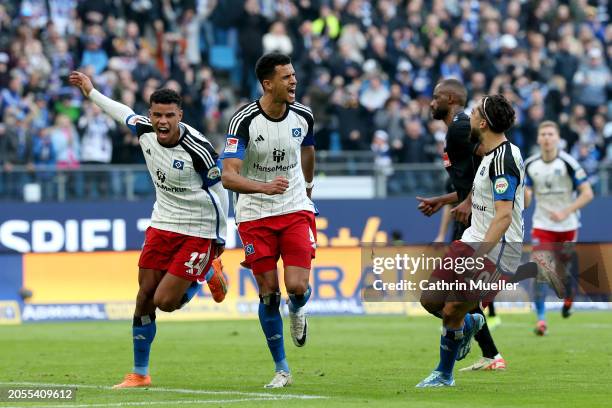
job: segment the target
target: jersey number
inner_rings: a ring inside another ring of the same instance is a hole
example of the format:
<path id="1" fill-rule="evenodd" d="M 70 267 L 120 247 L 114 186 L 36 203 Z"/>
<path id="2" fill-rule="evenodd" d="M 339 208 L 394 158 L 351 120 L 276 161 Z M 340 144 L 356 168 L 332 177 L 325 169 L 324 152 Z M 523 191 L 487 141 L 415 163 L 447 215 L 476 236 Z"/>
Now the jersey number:
<path id="1" fill-rule="evenodd" d="M 201 275 L 203 271 L 204 266 L 208 263 L 208 261 L 210 254 L 210 248 L 209 251 L 205 253 L 201 253 L 195 252 L 191 253 L 191 257 L 189 261 L 183 264 L 188 268 L 186 273 L 197 276 Z"/>

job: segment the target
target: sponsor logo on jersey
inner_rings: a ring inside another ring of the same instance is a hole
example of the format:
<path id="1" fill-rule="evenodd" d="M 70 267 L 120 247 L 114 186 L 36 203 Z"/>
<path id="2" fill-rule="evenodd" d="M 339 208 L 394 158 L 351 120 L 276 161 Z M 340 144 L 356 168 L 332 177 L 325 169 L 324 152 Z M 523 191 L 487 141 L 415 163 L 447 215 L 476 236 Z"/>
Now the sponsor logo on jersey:
<path id="1" fill-rule="evenodd" d="M 228 137 L 226 141 L 226 144 L 224 152 L 227 153 L 235 153 L 237 152 L 239 139 L 237 138 Z"/>
<path id="2" fill-rule="evenodd" d="M 487 209 L 487 207 L 486 206 L 474 203 L 472 203 L 472 208 L 481 211 L 486 211 Z"/>
<path id="3" fill-rule="evenodd" d="M 301 136 L 302 128 L 293 128 L 292 131 L 292 136 L 296 138 L 302 137 Z"/>
<path id="4" fill-rule="evenodd" d="M 547 176 L 544 181 L 544 184 L 547 189 L 552 189 L 553 185 L 553 177 L 551 176 Z"/>
<path id="5" fill-rule="evenodd" d="M 184 168 L 184 161 L 179 160 L 175 159 L 173 162 L 173 168 L 180 170 L 183 170 Z"/>
<path id="6" fill-rule="evenodd" d="M 157 168 L 156 175 L 158 180 L 162 183 L 164 183 L 166 179 L 166 175 L 162 170 L 158 169 Z"/>
<path id="7" fill-rule="evenodd" d="M 247 244 L 245 247 L 245 253 L 247 256 L 255 254 L 255 250 L 253 244 Z"/>
<path id="8" fill-rule="evenodd" d="M 146 152 L 148 155 L 151 155 L 151 150 L 149 149 L 147 149 Z"/>
<path id="9" fill-rule="evenodd" d="M 264 139 L 262 135 L 258 135 L 258 136 L 255 140 L 255 142 L 259 142 L 264 141 Z"/>
<path id="10" fill-rule="evenodd" d="M 494 189 L 496 193 L 501 194 L 505 193 L 508 189 L 509 187 L 509 183 L 507 179 L 503 177 L 499 177 L 495 182 L 495 184 Z"/>
<path id="11" fill-rule="evenodd" d="M 484 166 L 481 168 L 480 175 L 481 176 L 483 176 L 486 169 Z"/>
<path id="12" fill-rule="evenodd" d="M 180 193 L 188 191 L 188 189 L 187 188 L 179 187 L 169 187 L 165 185 L 158 182 L 155 182 L 156 187 L 167 192 L 176 193 Z"/>
<path id="13" fill-rule="evenodd" d="M 284 160 L 284 159 L 286 155 L 284 148 L 283 150 L 277 149 L 275 148 L 272 153 L 273 159 L 276 163 L 279 163 Z"/>
<path id="14" fill-rule="evenodd" d="M 210 168 L 207 174 L 207 178 L 213 180 L 211 179 L 216 179 L 220 177 L 221 175 L 221 171 L 218 166 Z"/>
<path id="15" fill-rule="evenodd" d="M 253 166 L 254 169 L 263 172 L 285 172 L 296 167 L 297 163 L 286 165 L 266 166 L 264 166 L 258 163 L 254 163 Z"/>

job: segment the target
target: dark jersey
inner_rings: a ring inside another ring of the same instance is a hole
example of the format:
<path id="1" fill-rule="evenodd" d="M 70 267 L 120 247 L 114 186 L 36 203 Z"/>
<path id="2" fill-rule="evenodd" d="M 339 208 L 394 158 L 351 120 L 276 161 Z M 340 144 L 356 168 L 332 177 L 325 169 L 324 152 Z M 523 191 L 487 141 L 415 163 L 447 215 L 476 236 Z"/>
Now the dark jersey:
<path id="1" fill-rule="evenodd" d="M 469 194 L 471 190 L 476 171 L 480 163 L 481 158 L 475 155 L 476 145 L 470 141 L 470 123 L 469 118 L 463 111 L 456 114 L 448 128 L 444 153 L 443 162 L 452 183 L 458 195 L 459 202 L 462 202 Z"/>

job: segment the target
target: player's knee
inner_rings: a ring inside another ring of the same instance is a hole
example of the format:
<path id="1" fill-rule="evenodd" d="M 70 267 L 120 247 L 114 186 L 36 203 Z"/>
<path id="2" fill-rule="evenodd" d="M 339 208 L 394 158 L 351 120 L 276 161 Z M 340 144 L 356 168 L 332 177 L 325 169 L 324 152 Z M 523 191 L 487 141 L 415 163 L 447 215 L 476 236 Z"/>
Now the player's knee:
<path id="1" fill-rule="evenodd" d="M 445 325 L 457 324 L 461 322 L 466 314 L 465 305 L 459 302 L 450 302 L 445 304 L 442 310 L 442 318 Z"/>
<path id="2" fill-rule="evenodd" d="M 169 296 L 165 296 L 157 294 L 154 297 L 154 303 L 156 307 L 165 312 L 171 312 L 177 309 L 179 305 L 177 300 Z"/>
<path id="3" fill-rule="evenodd" d="M 260 296 L 260 303 L 264 305 L 267 310 L 272 311 L 278 310 L 280 306 L 281 298 L 281 293 L 277 291 L 277 292 L 268 293 Z"/>
<path id="4" fill-rule="evenodd" d="M 435 302 L 427 299 L 421 298 L 420 302 L 423 308 L 429 313 L 436 316 L 441 317 L 441 311 L 443 308 L 443 304 L 438 303 L 440 302 Z"/>
<path id="5" fill-rule="evenodd" d="M 154 296 L 155 291 L 154 290 L 150 291 L 145 289 L 146 288 L 140 288 L 138 292 L 136 300 L 137 306 L 141 307 L 147 304 Z"/>
<path id="6" fill-rule="evenodd" d="M 290 284 L 286 284 L 286 289 L 288 293 L 296 295 L 304 295 L 308 289 L 308 282 L 307 280 L 303 282 L 294 282 Z"/>

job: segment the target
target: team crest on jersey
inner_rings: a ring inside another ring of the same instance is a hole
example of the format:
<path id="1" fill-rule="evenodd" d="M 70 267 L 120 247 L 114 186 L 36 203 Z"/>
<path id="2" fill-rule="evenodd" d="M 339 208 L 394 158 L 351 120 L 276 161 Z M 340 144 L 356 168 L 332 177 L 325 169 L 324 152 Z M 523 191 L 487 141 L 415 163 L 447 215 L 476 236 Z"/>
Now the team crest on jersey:
<path id="1" fill-rule="evenodd" d="M 221 176 L 221 172 L 219 168 L 220 167 L 215 166 L 215 167 L 210 168 L 207 174 L 207 178 L 213 180 L 218 178 Z"/>
<path id="2" fill-rule="evenodd" d="M 227 153 L 236 153 L 238 148 L 238 138 L 234 138 L 228 137 L 226 141 L 226 144 L 224 152 Z"/>
<path id="3" fill-rule="evenodd" d="M 302 128 L 293 128 L 292 131 L 292 136 L 296 138 L 302 137 L 301 136 Z"/>
<path id="4" fill-rule="evenodd" d="M 482 167 L 480 172 L 480 176 L 483 176 L 486 169 L 485 167 Z"/>
<path id="5" fill-rule="evenodd" d="M 173 168 L 180 170 L 183 170 L 184 168 L 184 161 L 179 160 L 175 159 L 173 162 Z"/>
<path id="6" fill-rule="evenodd" d="M 506 178 L 502 177 L 499 177 L 495 182 L 495 184 L 494 189 L 496 193 L 501 194 L 505 193 L 509 187 L 509 183 Z"/>
<path id="7" fill-rule="evenodd" d="M 247 244 L 245 247 L 245 253 L 247 256 L 255 254 L 255 250 L 253 244 Z"/>

